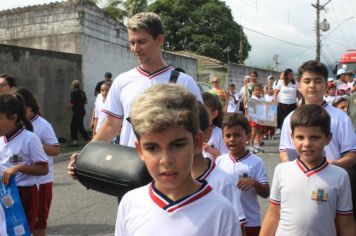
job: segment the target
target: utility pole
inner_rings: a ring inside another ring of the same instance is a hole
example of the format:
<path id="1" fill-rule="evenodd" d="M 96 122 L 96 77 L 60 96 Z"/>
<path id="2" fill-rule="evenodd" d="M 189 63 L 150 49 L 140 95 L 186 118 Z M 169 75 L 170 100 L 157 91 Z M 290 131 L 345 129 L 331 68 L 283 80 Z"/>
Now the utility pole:
<path id="1" fill-rule="evenodd" d="M 325 9 L 325 6 L 332 0 L 330 0 L 323 5 L 320 5 L 320 0 L 317 0 L 316 4 L 311 4 L 315 9 L 316 7 L 316 61 L 319 62 L 320 62 L 320 51 L 321 47 L 320 34 L 320 11 Z"/>

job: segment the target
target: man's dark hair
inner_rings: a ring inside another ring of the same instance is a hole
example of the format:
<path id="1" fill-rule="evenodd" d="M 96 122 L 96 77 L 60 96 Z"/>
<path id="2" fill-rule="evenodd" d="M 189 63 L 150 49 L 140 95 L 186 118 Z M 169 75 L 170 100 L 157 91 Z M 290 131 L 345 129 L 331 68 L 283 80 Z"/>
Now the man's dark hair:
<path id="1" fill-rule="evenodd" d="M 110 79 L 112 78 L 112 74 L 110 72 L 106 72 L 104 76 L 105 78 Z"/>
<path id="2" fill-rule="evenodd" d="M 202 102 L 198 101 L 199 119 L 199 127 L 200 131 L 206 131 L 210 126 L 209 115 L 207 110 Z"/>
<path id="3" fill-rule="evenodd" d="M 320 75 L 324 78 L 325 82 L 327 82 L 328 76 L 328 70 L 326 66 L 322 63 L 318 62 L 314 60 L 310 60 L 305 62 L 299 67 L 298 72 L 298 74 L 297 79 L 299 83 L 304 72 L 309 72 L 314 73 Z"/>
<path id="4" fill-rule="evenodd" d="M 246 134 L 249 134 L 251 132 L 251 128 L 248 120 L 244 115 L 236 113 L 230 113 L 226 115 L 222 123 L 222 128 L 226 127 L 241 126 L 244 130 Z"/>
<path id="5" fill-rule="evenodd" d="M 320 127 L 323 132 L 327 135 L 329 135 L 331 131 L 331 120 L 329 115 L 324 108 L 319 105 L 311 104 L 307 104 L 309 105 L 303 105 L 297 108 L 293 113 L 291 117 L 291 127 L 292 133 L 293 133 L 296 127 Z"/>

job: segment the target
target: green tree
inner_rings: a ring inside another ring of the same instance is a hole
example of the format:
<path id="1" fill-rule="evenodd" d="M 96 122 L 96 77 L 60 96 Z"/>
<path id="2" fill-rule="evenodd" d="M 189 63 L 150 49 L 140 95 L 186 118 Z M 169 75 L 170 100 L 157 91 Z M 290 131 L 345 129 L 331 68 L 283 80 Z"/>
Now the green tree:
<path id="1" fill-rule="evenodd" d="M 173 51 L 182 50 L 187 50 L 195 52 L 199 54 L 215 58 L 223 61 L 242 62 L 246 59 L 251 48 L 241 26 L 234 21 L 229 7 L 225 3 L 218 0 L 157 0 L 148 7 L 148 10 L 159 14 L 165 27 L 165 41 L 164 49 Z M 242 50 L 240 53 L 240 40 L 242 43 Z"/>

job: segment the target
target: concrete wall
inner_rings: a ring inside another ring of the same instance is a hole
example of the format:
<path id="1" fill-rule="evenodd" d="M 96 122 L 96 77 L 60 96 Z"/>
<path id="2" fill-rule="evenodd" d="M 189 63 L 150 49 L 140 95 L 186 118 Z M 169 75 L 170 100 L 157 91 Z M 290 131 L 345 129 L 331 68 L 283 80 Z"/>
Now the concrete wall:
<path id="1" fill-rule="evenodd" d="M 267 80 L 267 77 L 270 75 L 274 76 L 275 80 L 279 79 L 279 72 L 259 68 L 240 65 L 234 63 L 230 63 L 228 64 L 227 65 L 228 71 L 227 78 L 227 82 L 226 84 L 234 83 L 236 84 L 238 89 L 242 87 L 243 85 L 244 76 L 249 74 L 253 71 L 256 71 L 258 74 L 258 78 L 257 82 L 262 84 L 266 84 Z"/>
<path id="2" fill-rule="evenodd" d="M 185 70 L 187 74 L 194 78 L 194 80 L 198 81 L 198 70 L 197 61 L 196 59 L 184 56 L 177 55 L 169 52 L 168 51 L 164 51 L 163 53 L 163 57 L 167 64 L 171 65 L 175 67 L 179 67 Z"/>
<path id="3" fill-rule="evenodd" d="M 53 52 L 0 44 L 0 73 L 7 73 L 15 76 L 19 87 L 26 87 L 33 93 L 37 100 L 43 116 L 52 124 L 58 137 L 69 137 L 69 127 L 71 115 L 71 110 L 67 108 L 70 100 L 70 87 L 72 80 L 76 79 L 82 82 L 81 65 L 81 56 L 76 54 Z"/>

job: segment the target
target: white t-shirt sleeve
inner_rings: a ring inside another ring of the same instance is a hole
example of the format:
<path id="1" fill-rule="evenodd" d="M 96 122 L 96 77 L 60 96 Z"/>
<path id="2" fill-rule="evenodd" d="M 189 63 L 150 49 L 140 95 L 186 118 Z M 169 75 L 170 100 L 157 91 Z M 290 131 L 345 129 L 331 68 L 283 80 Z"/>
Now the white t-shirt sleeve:
<path id="1" fill-rule="evenodd" d="M 0 234 L 1 236 L 5 236 L 9 235 L 7 233 L 6 220 L 4 211 L 2 206 L 0 203 Z"/>
<path id="2" fill-rule="evenodd" d="M 280 176 L 279 171 L 280 173 L 280 164 L 276 166 L 274 173 L 271 189 L 270 194 L 270 200 L 272 203 L 280 205 L 281 199 L 280 181 L 279 176 Z"/>
<path id="3" fill-rule="evenodd" d="M 182 73 L 181 72 L 178 78 L 177 83 L 177 84 L 182 85 L 188 89 L 191 93 L 195 95 L 198 101 L 203 102 L 201 92 L 198 86 L 194 80 L 193 78 L 186 74 Z"/>
<path id="4" fill-rule="evenodd" d="M 125 202 L 126 202 L 124 197 L 123 197 L 118 207 L 117 216 L 115 227 L 115 236 L 124 236 L 126 235 L 125 226 L 125 217 L 126 213 L 125 206 Z"/>
<path id="5" fill-rule="evenodd" d="M 339 122 L 338 133 L 337 139 L 339 140 L 340 148 L 340 155 L 342 155 L 347 152 L 352 151 L 356 152 L 356 134 L 355 134 L 351 120 L 348 116 L 345 116 L 345 117 L 342 122 Z"/>
<path id="6" fill-rule="evenodd" d="M 29 144 L 31 155 L 31 161 L 32 159 L 33 163 L 40 162 L 48 162 L 48 160 L 47 156 L 44 151 L 43 146 L 40 140 L 37 135 L 33 135 L 31 139 Z"/>
<path id="7" fill-rule="evenodd" d="M 41 140 L 43 144 L 55 145 L 59 145 L 59 143 L 55 133 L 52 126 L 48 122 L 45 127 L 45 129 L 43 133 L 42 134 L 42 138 L 40 138 L 44 140 Z"/>
<path id="8" fill-rule="evenodd" d="M 266 172 L 265 166 L 263 160 L 261 159 L 259 159 L 258 163 L 256 170 L 256 179 L 259 183 L 264 184 L 269 184 L 268 178 Z"/>

